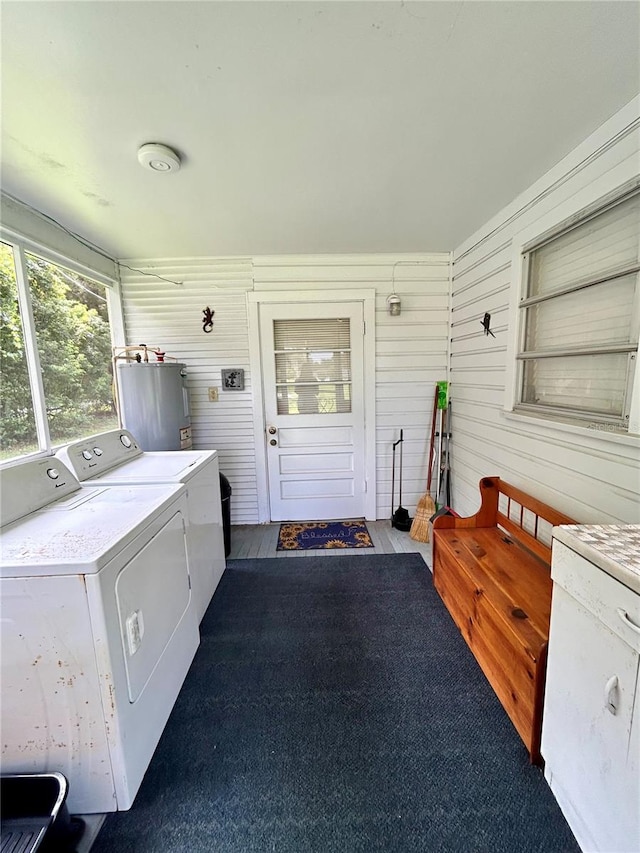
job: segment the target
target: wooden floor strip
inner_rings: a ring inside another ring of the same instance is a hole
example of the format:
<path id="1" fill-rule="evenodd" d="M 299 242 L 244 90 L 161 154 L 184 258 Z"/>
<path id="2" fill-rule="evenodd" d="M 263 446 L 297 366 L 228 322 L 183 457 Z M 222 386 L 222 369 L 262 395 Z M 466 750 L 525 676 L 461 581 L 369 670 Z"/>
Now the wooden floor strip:
<path id="1" fill-rule="evenodd" d="M 417 552 L 421 554 L 429 567 L 431 567 L 431 543 L 420 543 L 411 539 L 408 532 L 399 531 L 393 528 L 388 520 L 381 520 L 373 522 L 368 521 L 367 525 L 374 548 L 325 549 L 302 551 L 276 551 L 280 525 L 276 523 L 261 525 L 231 525 L 231 552 L 228 559 L 283 557 L 297 559 L 310 556 L 331 557 L 345 554 L 363 556 L 379 554 Z"/>

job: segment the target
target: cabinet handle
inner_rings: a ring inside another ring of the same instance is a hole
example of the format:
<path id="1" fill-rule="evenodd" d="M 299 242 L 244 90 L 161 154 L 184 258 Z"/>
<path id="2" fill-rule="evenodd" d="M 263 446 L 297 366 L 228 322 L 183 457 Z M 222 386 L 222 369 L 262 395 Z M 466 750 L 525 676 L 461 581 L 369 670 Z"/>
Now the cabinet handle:
<path id="1" fill-rule="evenodd" d="M 616 612 L 623 623 L 632 630 L 640 635 L 640 627 L 634 623 L 626 612 L 623 608 L 617 608 Z"/>
<path id="2" fill-rule="evenodd" d="M 617 706 L 616 702 L 617 698 L 618 680 L 617 674 L 610 677 L 605 686 L 604 692 L 605 700 L 605 708 L 614 716 L 617 712 Z M 614 691 L 616 695 L 614 697 Z"/>

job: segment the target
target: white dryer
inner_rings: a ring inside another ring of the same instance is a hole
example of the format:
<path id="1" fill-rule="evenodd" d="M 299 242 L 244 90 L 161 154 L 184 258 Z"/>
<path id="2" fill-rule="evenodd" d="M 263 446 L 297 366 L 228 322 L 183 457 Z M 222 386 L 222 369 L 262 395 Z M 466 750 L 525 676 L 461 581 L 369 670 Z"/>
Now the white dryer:
<path id="1" fill-rule="evenodd" d="M 129 809 L 132 804 L 199 644 L 198 624 L 191 593 L 185 538 L 186 488 L 180 485 L 161 485 L 135 489 L 123 486 L 82 488 L 61 461 L 50 457 L 21 463 L 0 472 L 1 497 L 0 518 L 0 590 L 2 601 L 0 722 L 2 733 L 2 769 L 6 773 L 62 772 L 69 781 L 68 808 L 73 813 L 87 814 Z"/>
<path id="2" fill-rule="evenodd" d="M 69 444 L 57 454 L 83 485 L 126 485 L 133 486 L 166 483 L 184 483 L 187 488 L 188 522 L 187 527 L 187 545 L 196 611 L 200 622 L 205 613 L 225 568 L 224 539 L 217 451 L 160 451 L 144 452 L 132 434 L 125 429 L 117 429 Z"/>

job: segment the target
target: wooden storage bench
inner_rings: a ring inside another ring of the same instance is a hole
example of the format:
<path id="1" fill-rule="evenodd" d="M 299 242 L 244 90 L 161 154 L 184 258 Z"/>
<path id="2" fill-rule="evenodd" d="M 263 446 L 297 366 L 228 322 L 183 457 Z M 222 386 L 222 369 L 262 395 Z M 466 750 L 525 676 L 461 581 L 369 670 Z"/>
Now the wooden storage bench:
<path id="1" fill-rule="evenodd" d="M 439 516 L 433 523 L 433 580 L 436 588 L 527 748 L 532 762 L 540 762 L 540 740 L 552 587 L 550 572 L 552 527 L 561 524 L 575 524 L 573 520 L 496 477 L 487 477 L 480 480 L 481 508 L 475 515 L 467 518 Z"/>

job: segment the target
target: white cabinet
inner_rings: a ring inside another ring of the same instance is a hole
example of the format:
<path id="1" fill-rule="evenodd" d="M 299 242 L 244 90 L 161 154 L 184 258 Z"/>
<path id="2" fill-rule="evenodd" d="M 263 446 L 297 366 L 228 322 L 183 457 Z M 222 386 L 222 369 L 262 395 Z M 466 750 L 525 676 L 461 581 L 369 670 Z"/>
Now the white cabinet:
<path id="1" fill-rule="evenodd" d="M 640 595 L 562 542 L 554 540 L 552 575 L 554 581 L 541 749 L 545 764 L 545 776 L 582 850 L 612 853 L 629 853 L 640 850 L 640 702 L 638 681 L 640 654 Z"/>

